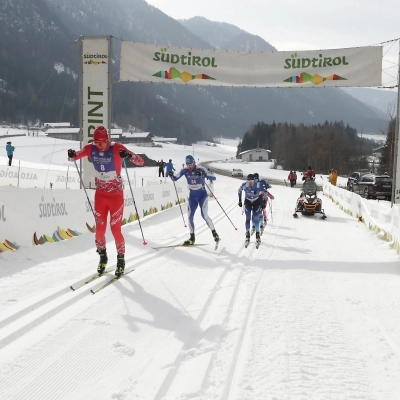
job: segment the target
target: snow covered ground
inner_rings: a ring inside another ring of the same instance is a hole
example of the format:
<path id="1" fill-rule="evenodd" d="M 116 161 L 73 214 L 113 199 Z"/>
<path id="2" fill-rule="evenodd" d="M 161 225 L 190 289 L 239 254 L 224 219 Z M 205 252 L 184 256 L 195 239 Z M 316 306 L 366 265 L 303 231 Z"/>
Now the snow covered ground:
<path id="1" fill-rule="evenodd" d="M 271 400 L 400 400 L 400 256 L 384 241 L 320 193 L 327 216 L 326 221 L 316 217 L 291 217 L 300 189 L 276 185 L 271 190 L 275 198 L 268 210 L 268 222 L 258 251 L 253 244 L 244 249 L 244 218 L 237 204 L 237 190 L 241 180 L 218 175 L 214 187 L 216 198 L 209 201 L 209 213 L 222 240 L 215 252 L 211 234 L 200 215 L 196 214 L 196 241 L 207 246 L 156 250 L 151 247 L 180 243 L 189 235 L 178 206 L 140 220 L 148 244 L 144 246 L 138 222 L 123 226 L 127 249 L 127 269 L 135 268 L 134 272 L 94 295 L 89 292 L 109 279 L 103 277 L 73 292 L 69 287 L 80 282 L 95 272 L 98 260 L 92 233 L 65 241 L 0 253 L 0 399 L 127 400 L 135 399 L 174 400 L 194 399 Z M 36 168 L 67 168 L 66 150 L 77 144 L 40 137 L 10 138 L 16 148 L 15 159 Z M 168 144 L 161 148 L 131 148 L 154 159 L 172 159 L 178 166 L 193 147 Z M 203 161 L 228 159 L 227 170 L 237 149 L 230 144 L 214 147 L 205 145 L 194 145 L 195 157 Z M 260 163 L 239 165 L 244 170 L 257 168 L 261 175 L 280 174 L 285 180 L 288 171 L 269 170 Z M 108 231 L 109 264 L 114 267 L 116 255 L 112 238 Z M 155 168 L 143 168 L 143 174 L 156 174 Z M 0 162 L 6 165 L 5 153 Z M 0 139 L 1 148 L 6 140 Z"/>

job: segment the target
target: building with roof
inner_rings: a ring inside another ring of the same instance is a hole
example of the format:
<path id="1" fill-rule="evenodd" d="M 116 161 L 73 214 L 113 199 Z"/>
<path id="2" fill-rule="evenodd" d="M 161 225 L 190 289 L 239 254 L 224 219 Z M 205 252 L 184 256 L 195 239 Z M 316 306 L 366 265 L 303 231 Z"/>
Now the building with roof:
<path id="1" fill-rule="evenodd" d="M 242 157 L 242 161 L 254 162 L 261 161 L 266 162 L 264 161 L 269 161 L 269 154 L 272 151 L 268 150 L 259 148 L 255 148 L 250 150 L 244 151 L 238 154 Z"/>

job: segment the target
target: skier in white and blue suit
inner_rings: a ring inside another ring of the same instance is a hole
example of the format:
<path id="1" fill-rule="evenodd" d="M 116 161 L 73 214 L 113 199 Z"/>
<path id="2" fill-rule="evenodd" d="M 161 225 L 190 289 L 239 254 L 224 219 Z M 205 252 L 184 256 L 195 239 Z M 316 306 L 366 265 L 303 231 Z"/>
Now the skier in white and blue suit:
<path id="1" fill-rule="evenodd" d="M 187 181 L 189 189 L 188 206 L 188 213 L 190 233 L 190 238 L 182 244 L 189 246 L 195 244 L 195 238 L 194 215 L 198 206 L 200 206 L 201 214 L 203 218 L 212 232 L 215 243 L 220 240 L 213 223 L 208 214 L 208 195 L 205 186 L 205 179 L 212 181 L 216 179 L 216 176 L 210 174 L 206 168 L 200 166 L 196 166 L 195 159 L 191 154 L 186 157 L 186 167 L 181 169 L 175 176 L 172 170 L 169 175 L 174 182 L 184 176 Z"/>
<path id="2" fill-rule="evenodd" d="M 250 221 L 251 219 L 254 227 L 255 225 L 256 235 L 256 240 L 259 241 L 260 239 L 260 219 L 263 201 L 264 190 L 261 186 L 257 187 L 255 183 L 254 176 L 253 174 L 249 174 L 246 181 L 239 187 L 238 191 L 239 203 L 238 202 L 239 207 L 242 207 L 242 191 L 246 192 L 245 193 L 244 205 L 246 218 L 245 226 L 246 230 L 246 240 L 250 240 Z"/>

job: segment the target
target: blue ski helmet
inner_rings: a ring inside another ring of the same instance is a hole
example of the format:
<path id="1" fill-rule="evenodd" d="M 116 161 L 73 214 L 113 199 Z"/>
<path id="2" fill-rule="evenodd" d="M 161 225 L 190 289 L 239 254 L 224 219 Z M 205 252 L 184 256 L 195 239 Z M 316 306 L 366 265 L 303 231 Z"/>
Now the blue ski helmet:
<path id="1" fill-rule="evenodd" d="M 194 164 L 195 162 L 195 160 L 193 156 L 191 155 L 187 155 L 185 161 L 185 162 L 187 165 L 190 164 Z"/>
<path id="2" fill-rule="evenodd" d="M 254 173 L 253 175 L 255 180 L 258 181 L 259 179 L 259 173 Z"/>

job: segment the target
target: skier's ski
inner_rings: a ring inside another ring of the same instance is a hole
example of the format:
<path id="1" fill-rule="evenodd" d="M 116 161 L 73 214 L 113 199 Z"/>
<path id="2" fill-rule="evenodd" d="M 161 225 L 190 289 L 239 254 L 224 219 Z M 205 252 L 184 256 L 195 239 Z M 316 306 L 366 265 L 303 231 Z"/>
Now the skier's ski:
<path id="1" fill-rule="evenodd" d="M 250 242 L 249 238 L 248 240 L 245 241 L 245 248 L 247 248 L 249 246 Z"/>
<path id="2" fill-rule="evenodd" d="M 188 245 L 181 244 L 165 246 L 152 247 L 152 248 L 157 250 L 158 249 L 168 248 L 172 248 L 187 247 L 188 248 L 196 246 L 203 246 L 208 244 L 200 244 L 194 243 L 196 244 Z"/>
<path id="3" fill-rule="evenodd" d="M 256 249 L 258 249 L 261 243 L 261 240 L 257 241 L 256 242 L 256 247 L 255 245 Z"/>
<path id="4" fill-rule="evenodd" d="M 133 267 L 133 269 L 126 271 L 120 276 L 119 277 L 115 276 L 98 288 L 94 290 L 91 290 L 91 293 L 94 294 L 98 293 L 100 291 L 113 283 L 117 281 L 126 275 L 134 271 L 135 270 Z"/>
<path id="5" fill-rule="evenodd" d="M 217 250 L 220 242 L 221 240 L 220 238 L 219 240 L 215 242 L 215 246 L 214 250 Z"/>
<path id="6" fill-rule="evenodd" d="M 105 270 L 102 274 L 97 274 L 90 277 L 86 280 L 82 282 L 76 286 L 71 285 L 70 288 L 73 292 L 74 291 L 84 286 L 101 277 L 108 273 L 113 271 L 113 269 L 107 269 L 109 270 Z"/>

